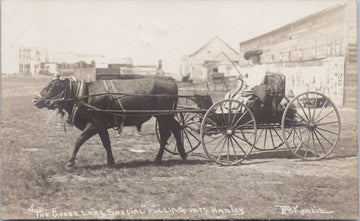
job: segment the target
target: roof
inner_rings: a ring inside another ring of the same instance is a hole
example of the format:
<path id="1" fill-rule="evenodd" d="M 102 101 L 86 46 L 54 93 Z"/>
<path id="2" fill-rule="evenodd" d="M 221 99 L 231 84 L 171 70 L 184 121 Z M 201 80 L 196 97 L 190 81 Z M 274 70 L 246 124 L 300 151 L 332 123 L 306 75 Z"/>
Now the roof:
<path id="1" fill-rule="evenodd" d="M 265 36 L 271 34 L 281 31 L 285 30 L 292 27 L 292 26 L 300 24 L 316 18 L 326 14 L 331 13 L 335 11 L 340 10 L 345 7 L 345 3 L 343 4 L 341 4 L 330 7 L 325 9 L 318 12 L 302 18 L 293 22 L 280 27 L 276 29 L 261 35 L 255 37 L 242 42 L 240 42 L 240 44 L 244 44 L 255 40 Z"/>
<path id="2" fill-rule="evenodd" d="M 216 36 L 213 38 L 208 42 L 200 48 L 190 55 L 188 56 L 191 57 L 197 54 L 209 45 L 209 44 L 217 39 L 221 41 L 224 44 L 235 53 L 238 55 L 240 54 L 229 45 L 227 43 L 217 36 Z"/>

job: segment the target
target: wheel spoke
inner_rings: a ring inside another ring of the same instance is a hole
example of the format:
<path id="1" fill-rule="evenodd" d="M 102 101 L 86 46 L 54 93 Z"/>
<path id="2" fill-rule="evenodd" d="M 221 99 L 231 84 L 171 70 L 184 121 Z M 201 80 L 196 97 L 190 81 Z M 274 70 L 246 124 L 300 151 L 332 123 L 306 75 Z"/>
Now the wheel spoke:
<path id="1" fill-rule="evenodd" d="M 288 129 L 289 131 L 289 128 L 284 128 L 285 133 L 289 134 L 287 136 L 288 139 L 290 137 L 294 130 L 294 129 L 291 128 L 289 133 Z M 281 138 L 282 140 L 282 137 Z M 284 140 L 283 139 L 283 141 L 284 141 Z"/>
<path id="2" fill-rule="evenodd" d="M 214 106 L 209 113 L 208 115 L 207 122 L 210 121 L 212 121 L 212 125 L 213 125 L 219 128 L 219 125 L 223 126 L 224 124 L 224 123 L 221 118 L 218 117 L 219 113 L 216 113 L 217 110 L 216 110 Z"/>
<path id="3" fill-rule="evenodd" d="M 313 112 L 312 117 L 312 121 L 314 121 L 315 114 L 316 110 L 317 102 L 319 94 L 317 93 L 316 92 L 315 106 L 313 109 L 314 109 Z"/>
<path id="4" fill-rule="evenodd" d="M 273 136 L 270 128 L 269 129 L 270 136 L 272 143 L 274 149 L 275 147 L 275 145 Z M 271 126 L 272 126 L 272 125 L 271 124 Z"/>
<path id="5" fill-rule="evenodd" d="M 196 123 L 194 121 L 193 123 L 193 118 L 195 117 L 191 117 L 190 114 L 187 114 L 185 118 L 184 119 L 184 124 L 183 122 L 184 125 Z"/>
<path id="6" fill-rule="evenodd" d="M 184 131 L 185 130 L 181 129 L 181 141 L 184 145 Z"/>
<path id="7" fill-rule="evenodd" d="M 225 125 L 227 124 L 226 119 L 226 117 L 224 115 L 223 105 L 221 104 L 220 106 L 222 119 L 225 121 L 222 121 L 226 124 Z"/>
<path id="8" fill-rule="evenodd" d="M 230 139 L 229 139 L 231 143 L 232 148 L 234 153 L 234 155 L 236 159 L 237 162 L 239 160 L 237 156 L 237 154 L 235 150 L 233 141 L 231 140 L 234 138 L 230 137 Z"/>
<path id="9" fill-rule="evenodd" d="M 321 109 L 316 117 L 315 119 L 314 117 L 314 121 L 318 118 L 326 106 L 328 102 L 328 99 L 326 99 L 326 102 L 322 105 Z"/>
<path id="10" fill-rule="evenodd" d="M 232 138 L 234 141 L 242 151 L 244 154 L 245 156 L 247 154 L 243 149 L 239 143 L 238 143 L 236 139 L 232 137 Z"/>
<path id="11" fill-rule="evenodd" d="M 303 143 L 304 145 L 304 140 L 308 138 L 306 137 L 305 136 L 303 140 L 301 137 L 300 143 L 297 147 L 296 152 L 295 150 L 295 154 L 301 147 Z M 309 132 L 308 135 L 309 137 Z M 305 130 L 305 132 L 306 132 L 306 131 Z M 296 133 L 296 132 L 295 131 L 295 133 Z"/>
<path id="12" fill-rule="evenodd" d="M 307 110 L 308 108 L 309 120 L 310 122 L 312 118 L 311 116 L 310 105 L 308 105 Z M 307 92 L 306 95 L 307 100 L 309 100 L 309 95 Z"/>
<path id="13" fill-rule="evenodd" d="M 258 134 L 258 138 L 255 143 L 256 145 L 257 143 L 261 137 L 264 131 L 264 130 L 263 128 L 260 132 L 259 136 Z"/>
<path id="14" fill-rule="evenodd" d="M 186 114 L 186 115 L 182 113 L 180 113 L 181 118 L 183 123 L 185 122 L 185 117 L 190 115 L 188 114 Z"/>
<path id="15" fill-rule="evenodd" d="M 183 116 L 183 120 L 184 124 L 191 119 L 192 114 L 184 114 Z"/>
<path id="16" fill-rule="evenodd" d="M 213 124 L 217 127 L 220 127 L 218 126 L 220 123 L 221 126 L 225 125 L 224 120 L 223 122 L 220 116 L 219 118 L 219 114 L 215 112 L 214 113 L 213 111 L 212 116 L 215 116 L 218 122 L 213 122 L 216 124 Z"/>
<path id="17" fill-rule="evenodd" d="M 167 144 L 169 144 L 173 143 L 175 139 L 174 136 L 171 136 L 170 142 L 167 141 Z"/>
<path id="18" fill-rule="evenodd" d="M 221 144 L 221 142 L 222 144 L 225 139 L 225 136 L 222 136 L 222 138 L 218 144 L 216 145 L 215 149 L 212 150 L 210 154 L 211 156 L 215 151 Z"/>
<path id="19" fill-rule="evenodd" d="M 231 113 L 232 103 L 230 99 L 229 104 L 228 117 L 228 122 L 230 125 L 231 121 Z"/>
<path id="20" fill-rule="evenodd" d="M 332 121 L 334 122 L 329 122 L 317 124 L 317 126 L 326 125 L 331 124 L 335 124 L 336 122 L 336 124 L 340 122 L 338 121 Z"/>
<path id="21" fill-rule="evenodd" d="M 267 131 L 267 127 L 265 127 L 265 134 L 264 139 L 263 148 L 264 150 L 266 145 Z"/>
<path id="22" fill-rule="evenodd" d="M 299 125 L 306 126 L 308 125 L 297 121 L 290 118 L 285 118 L 286 120 L 294 122 Z M 295 126 L 297 125 L 293 125 L 291 126 Z"/>
<path id="23" fill-rule="evenodd" d="M 246 131 L 242 130 L 241 133 L 244 134 L 252 134 L 252 136 L 254 132 L 248 131 Z"/>
<path id="24" fill-rule="evenodd" d="M 206 124 L 209 124 L 215 127 L 221 131 L 225 130 L 224 129 L 220 127 L 219 126 L 216 122 L 212 122 L 214 121 L 209 118 L 206 119 Z M 217 115 L 212 115 L 215 116 Z"/>
<path id="25" fill-rule="evenodd" d="M 236 124 L 231 125 L 232 127 L 236 127 L 236 126 L 245 115 L 248 111 L 246 110 L 235 123 Z"/>
<path id="26" fill-rule="evenodd" d="M 319 127 L 315 128 L 329 133 L 336 135 L 340 135 L 339 134 L 325 129 L 323 129 Z"/>
<path id="27" fill-rule="evenodd" d="M 201 143 L 201 142 L 196 135 L 195 135 L 190 131 L 186 128 L 184 128 L 186 131 L 187 132 L 200 143 Z"/>
<path id="28" fill-rule="evenodd" d="M 301 117 L 301 120 L 307 123 L 308 121 L 303 118 L 299 113 L 295 113 L 300 119 Z"/>
<path id="29" fill-rule="evenodd" d="M 253 122 L 253 119 L 237 127 L 231 129 L 235 130 L 239 129 Z"/>
<path id="30" fill-rule="evenodd" d="M 309 122 L 310 120 L 307 115 L 301 103 L 297 97 L 297 99 L 298 103 L 302 110 L 302 111 L 304 114 L 307 120 L 306 122 Z"/>
<path id="31" fill-rule="evenodd" d="M 294 136 L 295 134 L 298 135 L 298 139 L 303 143 L 303 141 L 306 139 L 303 139 L 303 134 L 307 132 L 307 131 L 306 127 L 302 132 L 301 130 L 299 127 L 299 133 L 296 132 L 296 129 L 294 129 Z"/>
<path id="32" fill-rule="evenodd" d="M 228 137 L 225 137 L 222 148 L 221 149 L 220 154 L 217 159 L 217 162 L 221 162 L 219 161 L 222 155 L 223 149 L 224 149 L 227 138 Z"/>
<path id="33" fill-rule="evenodd" d="M 326 152 L 317 134 L 315 130 L 314 132 L 315 136 L 318 141 L 320 145 L 322 150 L 323 150 L 324 154 L 326 154 Z"/>
<path id="34" fill-rule="evenodd" d="M 215 137 L 215 138 L 209 136 L 207 137 L 212 139 L 212 140 L 207 142 L 206 144 L 208 144 L 212 143 L 216 141 L 220 138 L 223 138 L 224 135 L 222 133 L 219 137 Z"/>
<path id="35" fill-rule="evenodd" d="M 274 127 L 274 126 L 271 127 L 275 130 L 274 131 L 282 142 L 283 142 L 283 139 L 282 138 L 279 134 Z M 288 131 L 288 133 L 289 133 L 289 132 Z M 290 133 L 291 133 L 291 132 L 290 131 Z"/>
<path id="36" fill-rule="evenodd" d="M 178 114 L 175 114 L 175 117 L 178 122 L 180 122 L 180 119 Z"/>
<path id="37" fill-rule="evenodd" d="M 306 149 L 304 157 L 306 158 L 307 156 L 308 151 L 310 143 L 310 130 L 308 130 L 308 134 L 307 139 Z"/>
<path id="38" fill-rule="evenodd" d="M 297 134 L 299 133 L 296 133 L 296 129 L 298 129 L 300 131 L 299 135 L 302 139 L 302 134 L 304 134 L 307 130 L 307 128 L 302 128 L 296 127 L 298 128 L 294 128 L 294 133 Z M 301 129 L 304 129 L 302 132 Z"/>
<path id="39" fill-rule="evenodd" d="M 336 110 L 334 109 L 333 109 L 329 112 L 319 120 L 316 120 L 316 124 L 317 124 L 322 120 L 328 116 Z"/>
<path id="40" fill-rule="evenodd" d="M 198 133 L 198 129 L 196 128 L 194 128 L 190 126 L 186 125 L 187 126 L 183 127 L 187 129 Z"/>
<path id="41" fill-rule="evenodd" d="M 248 143 L 248 141 L 243 139 L 235 134 L 233 134 L 233 136 L 247 143 Z"/>
<path id="42" fill-rule="evenodd" d="M 316 132 L 324 139 L 332 146 L 335 145 L 329 141 L 325 136 L 324 138 L 324 134 L 323 136 L 319 131 L 315 129 Z"/>
<path id="43" fill-rule="evenodd" d="M 184 133 L 186 137 L 191 148 L 192 151 L 194 148 L 191 141 L 190 140 L 186 132 L 184 130 Z M 184 143 L 185 143 L 185 142 L 184 141 Z"/>
<path id="44" fill-rule="evenodd" d="M 315 157 L 317 157 L 317 153 L 315 141 L 314 136 L 314 132 L 312 132 L 312 139 L 314 147 L 314 151 Z"/>
<path id="45" fill-rule="evenodd" d="M 227 138 L 227 164 L 229 164 L 229 154 L 230 156 L 229 147 L 229 138 Z"/>
<path id="46" fill-rule="evenodd" d="M 239 102 L 238 105 L 234 113 L 234 115 L 231 121 L 230 126 L 231 127 L 233 127 L 234 123 L 233 125 L 235 119 L 236 119 L 237 114 L 239 111 L 239 107 L 241 107 L 241 105 Z"/>

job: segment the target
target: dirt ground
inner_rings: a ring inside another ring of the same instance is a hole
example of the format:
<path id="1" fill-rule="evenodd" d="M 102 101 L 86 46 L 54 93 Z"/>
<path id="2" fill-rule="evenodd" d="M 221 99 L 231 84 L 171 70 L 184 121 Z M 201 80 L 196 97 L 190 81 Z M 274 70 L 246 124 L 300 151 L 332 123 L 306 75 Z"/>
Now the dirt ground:
<path id="1" fill-rule="evenodd" d="M 45 78 L 2 77 L 1 89 L 1 211 L 2 219 L 16 218 L 39 219 L 83 219 L 87 218 L 154 219 L 198 219 L 233 218 L 237 219 L 254 218 L 282 218 L 358 219 L 358 174 L 357 109 L 340 108 L 342 124 L 341 138 L 330 159 L 308 162 L 294 158 L 284 147 L 272 152 L 255 152 L 240 166 L 222 167 L 206 159 L 201 147 L 184 162 L 179 157 L 165 153 L 163 165 L 157 166 L 153 163 L 159 146 L 155 135 L 153 119 L 144 124 L 141 136 L 132 128 L 128 128 L 119 136 L 115 130 L 110 130 L 110 134 L 115 162 L 115 168 L 107 168 L 105 151 L 98 136 L 94 137 L 82 146 L 78 155 L 76 168 L 65 167 L 71 155 L 75 139 L 80 135 L 80 131 L 68 125 L 64 134 L 64 121 L 55 112 L 36 108 L 31 103 L 33 96 L 39 92 L 49 79 Z"/>

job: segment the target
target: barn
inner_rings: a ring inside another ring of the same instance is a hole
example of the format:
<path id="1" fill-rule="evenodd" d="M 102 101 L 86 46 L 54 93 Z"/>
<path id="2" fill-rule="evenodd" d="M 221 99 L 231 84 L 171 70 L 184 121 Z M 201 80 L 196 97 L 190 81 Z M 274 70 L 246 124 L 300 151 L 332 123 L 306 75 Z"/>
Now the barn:
<path id="1" fill-rule="evenodd" d="M 227 43 L 217 36 L 216 36 L 208 42 L 197 50 L 191 54 L 183 57 L 181 69 L 182 75 L 190 76 L 191 79 L 196 79 L 212 81 L 215 80 L 220 79 L 223 77 L 227 77 L 234 74 L 234 65 L 238 65 L 239 61 L 239 53 L 230 46 Z"/>
<path id="2" fill-rule="evenodd" d="M 287 88 L 291 88 L 295 94 L 308 90 L 315 90 L 323 93 L 332 98 L 337 105 L 344 105 L 350 107 L 357 107 L 357 23 L 356 0 L 350 0 L 343 4 L 334 6 L 308 16 L 269 32 L 240 43 L 240 67 L 246 67 L 250 64 L 242 56 L 246 51 L 258 49 L 263 51 L 261 58 L 262 65 L 269 66 L 277 72 L 284 73 L 286 77 Z"/>

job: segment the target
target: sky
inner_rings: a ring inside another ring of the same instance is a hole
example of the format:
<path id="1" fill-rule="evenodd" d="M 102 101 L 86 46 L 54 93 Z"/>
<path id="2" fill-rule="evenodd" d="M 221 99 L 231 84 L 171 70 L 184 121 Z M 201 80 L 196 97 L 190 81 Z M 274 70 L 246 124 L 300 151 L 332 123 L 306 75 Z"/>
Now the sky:
<path id="1" fill-rule="evenodd" d="M 20 46 L 48 48 L 49 52 L 68 52 L 91 54 L 102 54 L 113 58 L 132 57 L 135 64 L 157 65 L 159 59 L 163 59 L 163 69 L 167 72 L 178 73 L 183 54 L 189 55 L 201 47 L 215 36 L 218 36 L 239 52 L 239 43 L 267 32 L 321 10 L 345 2 L 343 0 L 191 0 L 71 0 L 1 0 L 1 73 L 13 73 L 18 71 L 18 50 Z"/>

